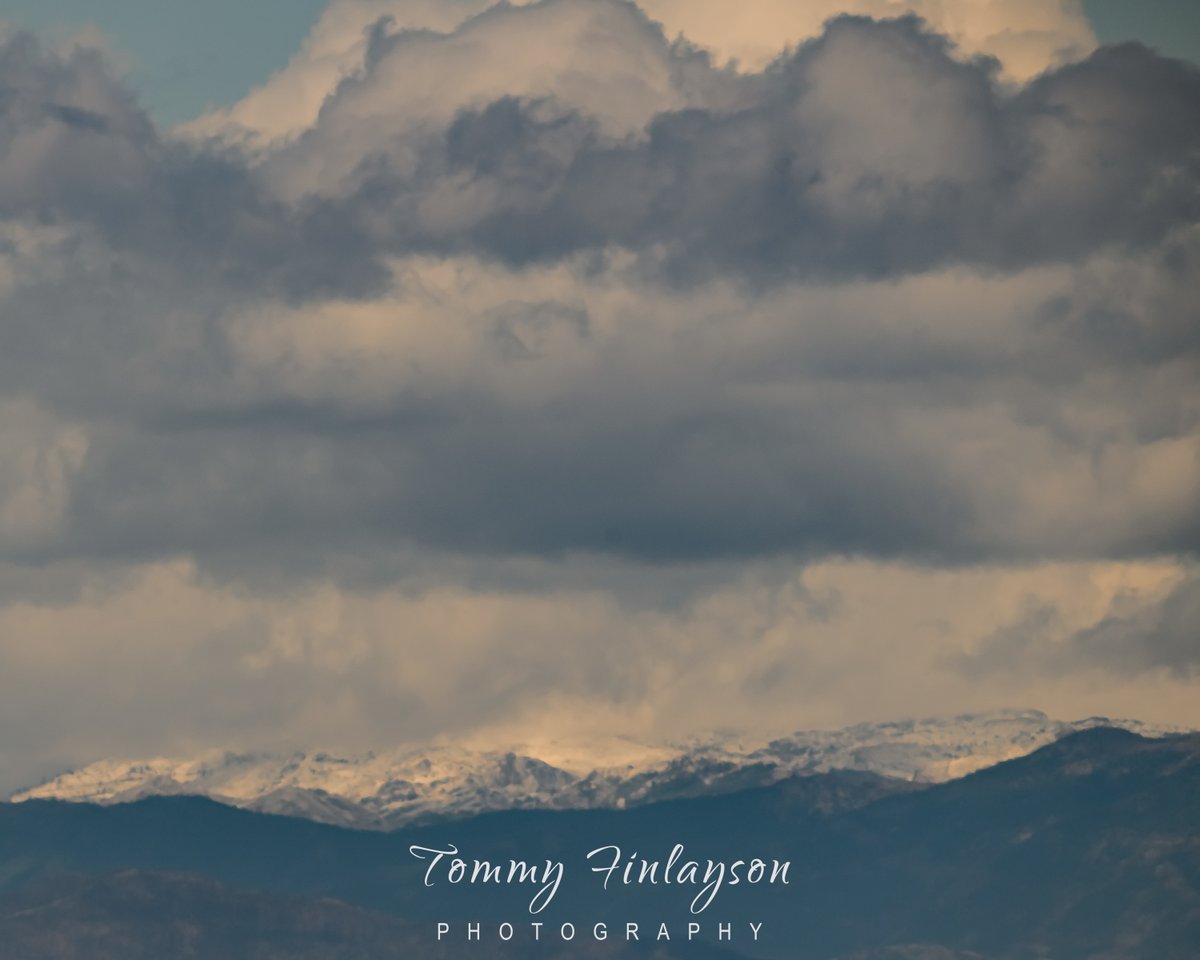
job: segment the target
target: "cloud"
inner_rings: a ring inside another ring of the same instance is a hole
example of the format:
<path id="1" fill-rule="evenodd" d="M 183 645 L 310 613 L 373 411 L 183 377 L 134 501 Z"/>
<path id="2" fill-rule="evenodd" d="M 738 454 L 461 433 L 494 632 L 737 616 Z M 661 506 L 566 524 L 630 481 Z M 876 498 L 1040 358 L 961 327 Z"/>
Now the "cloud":
<path id="1" fill-rule="evenodd" d="M 677 278 L 734 270 L 758 281 L 809 275 L 880 276 L 919 272 L 952 262 L 1011 269 L 1031 264 L 1077 259 L 1107 247 L 1130 249 L 1153 244 L 1196 219 L 1196 156 L 1200 114 L 1200 70 L 1132 46 L 1110 49 L 1044 76 L 1013 94 L 997 83 L 987 63 L 958 61 L 946 43 L 912 18 L 882 22 L 851 18 L 832 20 L 824 34 L 761 75 L 723 73 L 687 47 L 673 46 L 632 8 L 615 0 L 559 0 L 487 12 L 450 35 L 404 34 L 378 43 L 363 76 L 345 81 L 303 138 L 263 159 L 259 169 L 286 197 L 323 199 L 394 252 L 466 252 L 521 263 L 614 246 L 659 254 L 663 269 Z M 570 36 L 547 44 L 506 87 L 496 85 L 515 35 L 555 35 Z"/>
<path id="2" fill-rule="evenodd" d="M 329 739 L 352 745 L 396 735 L 516 735 L 537 725 L 634 723 L 665 736 L 727 723 L 774 728 L 1024 702 L 1057 713 L 1123 712 L 1196 723 L 1190 580 L 1200 541 L 1200 230 L 1197 224 L 1200 72 L 1135 46 L 1104 49 L 1020 83 L 912 19 L 839 18 L 764 70 L 734 69 L 618 0 L 552 0 L 527 6 L 335 4 L 294 69 L 253 102 L 263 110 L 311 65 L 321 108 L 252 148 L 160 132 L 94 52 L 45 52 L 23 37 L 0 48 L 0 297 L 0 721 L 30 730 L 4 761 L 11 769 L 200 744 Z M 994 33 L 983 14 L 960 29 Z"/>
<path id="3" fill-rule="evenodd" d="M 493 5 L 487 0 L 338 0 L 327 7 L 297 53 L 267 84 L 254 90 L 232 108 L 216 110 L 182 126 L 181 132 L 200 137 L 219 135 L 261 143 L 293 137 L 313 124 L 325 99 L 334 92 L 341 81 L 354 75 L 363 65 L 373 27 L 384 23 L 389 31 L 428 31 L 446 34 Z"/>
<path id="4" fill-rule="evenodd" d="M 745 71 L 759 71 L 786 49 L 820 35 L 825 20 L 846 13 L 882 18 L 914 13 L 951 38 L 966 56 L 983 55 L 999 58 L 1008 77 L 1024 81 L 1051 67 L 1086 56 L 1097 44 L 1081 5 L 1075 0 L 1049 3 L 1032 0 L 980 0 L 951 4 L 928 0 L 820 0 L 747 0 L 732 7 L 721 0 L 644 0 L 638 6 L 674 40 L 678 35 L 710 52 L 721 66 L 733 59 Z M 322 106 L 343 80 L 355 76 L 367 62 L 370 36 L 381 28 L 386 36 L 406 33 L 449 34 L 494 6 L 490 0 L 334 0 L 288 66 L 231 108 L 214 111 L 181 128 L 190 135 L 233 137 L 261 145 L 294 137 L 314 124 Z M 521 39 L 522 59 L 534 61 L 561 44 L 540 40 L 533 45 Z M 493 94 L 511 93 L 511 62 L 498 83 L 493 73 Z M 435 50 L 449 46 L 435 37 L 407 38 Z M 467 72 L 480 76 L 473 64 Z"/>
<path id="5" fill-rule="evenodd" d="M 1194 333 L 1185 328 L 1195 281 L 1176 277 L 1158 254 L 1142 262 L 1106 260 L 991 278 L 956 269 L 903 281 L 790 285 L 749 296 L 735 281 L 714 281 L 683 292 L 638 280 L 636 259 L 512 270 L 470 259 L 408 259 L 395 264 L 397 287 L 378 299 L 229 305 L 185 340 L 194 313 L 176 308 L 129 361 L 120 340 L 79 355 L 53 342 L 33 367 L 9 363 L 10 380 L 86 423 L 88 454 L 71 476 L 69 521 L 46 548 L 53 555 L 192 555 L 219 564 L 240 553 L 283 566 L 308 564 L 325 554 L 407 543 L 488 555 L 598 552 L 654 561 L 840 553 L 961 561 L 1140 555 L 1195 550 L 1197 457 Z M 1125 314 L 1113 319 L 1111 294 L 1119 288 Z M 62 379 L 41 379 L 51 357 Z"/>
<path id="6" fill-rule="evenodd" d="M 844 554 L 960 562 L 1195 553 L 1200 463 L 1197 422 L 1195 160 L 1200 71 L 1134 47 L 1111 49 L 1004 94 L 982 65 L 961 63 L 915 21 L 846 19 L 756 79 L 724 77 L 742 92 L 724 109 L 665 110 L 639 139 L 612 138 L 580 107 L 510 97 L 441 119 L 429 133 L 390 139 L 385 96 L 419 35 L 380 39 L 371 72 L 345 85 L 309 135 L 259 165 L 162 138 L 86 51 L 58 58 L 17 39 L 0 60 L 24 91 L 2 116 L 7 155 L 31 159 L 5 167 L 8 224 L 5 382 L 10 396 L 86 437 L 46 498 L 56 515 L 20 553 L 44 558 L 192 556 L 217 566 L 241 555 L 308 567 L 323 553 L 408 545 L 488 555 L 618 554 L 640 562 Z M 718 76 L 622 2 L 558 0 L 486 13 L 436 44 L 496 45 L 496 79 L 520 30 L 553 25 L 592 55 L 555 55 L 542 79 L 618 105 L 629 99 L 620 63 L 642 62 L 614 38 L 641 36 L 653 72 L 672 59 Z M 323 194 L 286 200 L 274 172 L 335 148 L 360 159 Z M 432 90 L 437 62 L 420 60 Z M 31 442 L 59 450 L 56 432 Z"/>
<path id="7" fill-rule="evenodd" d="M 307 134 L 248 168 L 228 152 L 196 151 L 160 138 L 116 91 L 97 109 L 44 88 L 48 78 L 97 67 L 37 62 L 30 103 L 7 112 L 15 203 L 63 211 L 152 250 L 185 243 L 175 258 L 217 259 L 228 275 L 278 279 L 291 296 L 379 285 L 378 254 L 468 252 L 518 263 L 615 246 L 661 254 L 674 274 L 732 269 L 754 277 L 906 274 L 957 261 L 1009 269 L 1050 260 L 1073 260 L 1103 247 L 1152 244 L 1193 219 L 1200 70 L 1132 46 L 1110 50 L 1042 77 L 1014 95 L 998 85 L 986 63 L 957 61 L 945 41 L 910 19 L 883 22 L 841 17 L 822 35 L 764 74 L 736 75 L 713 68 L 703 53 L 668 41 L 636 8 L 619 0 L 550 0 L 525 7 L 496 7 L 448 33 L 377 34 L 362 74 L 342 81 Z M 533 55 L 513 57 L 523 37 L 543 38 Z M 53 177 L 53 196 L 38 191 L 42 177 Z"/>
<path id="8" fill-rule="evenodd" d="M 1079 2 L 1040 3 L 1035 0 L 971 0 L 954 4 L 916 0 L 850 0 L 846 2 L 790 2 L 786 0 L 755 0 L 732 8 L 718 0 L 643 0 L 642 6 L 654 18 L 663 22 L 671 34 L 679 33 L 725 57 L 734 58 L 748 69 L 760 69 L 777 56 L 784 44 L 794 45 L 820 34 L 826 20 L 843 13 L 883 19 L 914 13 L 951 38 L 966 55 L 987 55 L 998 59 L 1011 78 L 1024 81 L 1048 68 L 1087 54 L 1095 45 L 1095 39 Z"/>
<path id="9" fill-rule="evenodd" d="M 127 91 L 110 74 L 100 51 L 79 46 L 62 53 L 43 52 L 31 37 L 19 34 L 0 44 L 0 82 L 9 92 L 0 111 L 0 148 L 5 160 L 0 176 L 0 213 L 8 233 L 57 226 L 70 233 L 58 239 L 72 248 L 93 239 L 100 245 L 90 266 L 103 269 L 99 260 L 131 255 L 134 269 L 163 277 L 172 272 L 203 273 L 228 285 L 252 284 L 254 291 L 289 296 L 368 290 L 381 278 L 360 231 L 349 230 L 338 212 L 316 203 L 301 211 L 286 206 L 237 156 L 220 151 L 198 152 L 162 137 Z M 340 246 L 341 257 L 330 256 Z"/>
<path id="10" fill-rule="evenodd" d="M 1200 597 L 1200 582 L 1193 565 L 1184 565 L 1162 580 L 1136 577 L 1113 590 L 1102 613 L 1083 625 L 1073 624 L 1056 603 L 1042 597 L 1026 596 L 1021 613 L 983 638 L 975 649 L 953 655 L 953 660 L 967 677 L 986 678 L 1002 675 L 1021 677 L 1058 677 L 1088 673 L 1134 677 L 1163 674 L 1182 682 L 1193 679 L 1200 670 L 1200 642 L 1195 627 Z"/>
<path id="11" fill-rule="evenodd" d="M 185 561 L 129 567 L 120 581 L 82 580 L 78 596 L 0 604 L 0 720 L 6 728 L 0 792 L 28 785 L 40 776 L 97 758 L 171 755 L 218 745 L 233 749 L 364 750 L 447 738 L 492 747 L 563 737 L 617 736 L 683 738 L 721 726 L 761 738 L 860 721 L 999 708 L 1015 700 L 1073 718 L 1102 713 L 1139 716 L 1148 722 L 1197 722 L 1194 686 L 1185 679 L 1079 669 L 1030 679 L 999 671 L 966 679 L 951 661 L 1034 605 L 1054 606 L 1062 634 L 1095 626 L 1114 603 L 1146 611 L 1185 571 L 1173 563 L 1048 565 L 1023 569 L 928 570 L 899 564 L 830 561 L 799 570 L 753 565 L 674 604 L 631 605 L 607 591 L 582 582 L 546 593 L 507 586 L 345 589 L 327 580 L 295 589 L 261 590 L 211 582 Z"/>
<path id="12" fill-rule="evenodd" d="M 74 480 L 86 455 L 88 442 L 85 432 L 75 425 L 56 422 L 28 402 L 0 402 L 0 445 L 5 451 L 4 463 L 0 470 L 0 536 L 13 552 L 42 542 L 58 533 L 64 523 Z"/>
<path id="13" fill-rule="evenodd" d="M 280 145 L 265 162 L 276 187 L 289 196 L 335 193 L 351 182 L 362 163 L 386 157 L 393 171 L 410 175 L 422 161 L 426 139 L 439 139 L 459 112 L 483 110 L 503 99 L 545 103 L 543 114 L 553 118 L 565 111 L 578 113 L 589 130 L 609 140 L 640 132 L 659 113 L 692 106 L 716 107 L 738 102 L 747 83 L 732 72 L 714 69 L 706 54 L 684 43 L 669 44 L 660 27 L 626 0 L 545 0 L 525 6 L 497 5 L 462 23 L 451 32 L 391 31 L 383 19 L 368 32 L 361 70 L 343 78 L 324 100 L 316 121 L 293 143 Z"/>
<path id="14" fill-rule="evenodd" d="M 1200 635 L 1196 627 L 1200 617 L 1200 577 L 1193 574 L 1185 578 L 1158 603 L 1131 611 L 1120 609 L 1133 606 L 1127 597 L 1121 597 L 1113 605 L 1115 609 L 1099 623 L 1080 632 L 1072 638 L 1065 656 L 1072 660 L 1101 665 L 1115 672 L 1136 672 L 1165 669 L 1181 679 L 1191 679 L 1200 674 Z"/>

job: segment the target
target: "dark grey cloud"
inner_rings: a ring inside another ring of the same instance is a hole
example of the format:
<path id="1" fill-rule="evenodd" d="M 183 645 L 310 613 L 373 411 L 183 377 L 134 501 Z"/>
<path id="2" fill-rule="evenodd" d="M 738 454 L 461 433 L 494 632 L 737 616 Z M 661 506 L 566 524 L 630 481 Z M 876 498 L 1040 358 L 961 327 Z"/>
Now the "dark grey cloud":
<path id="1" fill-rule="evenodd" d="M 46 52 L 26 37 L 0 43 L 0 725 L 0 791 L 96 756 L 189 751 L 200 745 L 361 748 L 493 728 L 687 736 L 718 722 L 770 730 L 1028 702 L 1061 716 L 1111 710 L 1196 722 L 1196 555 L 1200 550 L 1200 267 L 1197 70 L 1132 47 L 1109 49 L 1017 88 L 998 80 L 994 63 L 964 59 L 915 21 L 842 20 L 762 73 L 733 73 L 615 0 L 551 0 L 492 10 L 449 35 L 375 29 L 363 69 L 340 84 L 307 134 L 258 152 L 157 130 L 95 51 Z M 1190 578 L 1156 604 L 1171 576 Z"/>
<path id="2" fill-rule="evenodd" d="M 757 278 L 903 275 L 958 262 L 1010 269 L 1053 261 L 1073 261 L 1106 246 L 1127 250 L 1151 246 L 1200 215 L 1200 69 L 1133 44 L 1102 49 L 1085 61 L 1046 74 L 1012 94 L 998 83 L 995 62 L 957 60 L 948 42 L 911 17 L 881 22 L 846 16 L 762 74 L 735 78 L 685 46 L 669 46 L 656 25 L 628 12 L 622 29 L 648 36 L 678 73 L 686 65 L 698 108 L 660 113 L 642 135 L 623 143 L 601 134 L 593 117 L 548 102 L 498 96 L 490 106 L 464 111 L 443 129 L 409 131 L 378 148 L 378 116 L 364 118 L 361 162 L 350 178 L 296 203 L 285 203 L 270 189 L 276 161 L 254 166 L 227 149 L 190 147 L 162 138 L 94 52 L 79 50 L 65 58 L 42 53 L 27 36 L 8 40 L 0 53 L 0 83 L 7 92 L 0 118 L 0 147 L 8 158 L 0 185 L 0 209 L 9 217 L 83 222 L 121 248 L 255 292 L 300 297 L 377 293 L 384 282 L 380 254 L 469 252 L 519 264 L 610 246 L 663 251 L 674 274 L 697 277 L 719 270 Z M 287 163 L 322 164 L 324 153 L 354 151 L 355 125 L 340 122 L 340 102 L 382 80 L 389 57 L 405 56 L 409 32 L 372 42 L 363 73 L 333 94 L 315 128 L 282 155 Z M 438 204 L 461 203 L 468 190 L 475 206 L 446 220 Z M 478 17 L 529 16 L 511 9 Z"/>
<path id="3" fill-rule="evenodd" d="M 33 399 L 28 457 L 63 461 L 55 493 L 5 553 L 24 562 L 192 555 L 217 568 L 246 557 L 310 571 L 326 556 L 414 549 L 489 556 L 606 553 L 648 562 L 855 554 L 947 562 L 1196 553 L 1200 524 L 1189 457 L 1197 442 L 1197 165 L 1200 154 L 1200 70 L 1132 46 L 1108 49 L 1011 91 L 988 60 L 963 61 L 917 21 L 844 18 L 760 75 L 724 73 L 623 5 L 592 3 L 667 63 L 666 72 L 699 108 L 660 111 L 641 134 L 620 137 L 567 99 L 495 96 L 444 121 L 381 131 L 375 114 L 361 144 L 347 102 L 386 80 L 388 64 L 411 53 L 410 35 L 376 36 L 364 73 L 342 84 L 312 131 L 276 155 L 249 159 L 226 146 L 189 144 L 157 132 L 95 53 L 47 54 L 23 37 L 0 48 L 0 252 L 15 265 L 3 287 L 3 394 Z M 280 184 L 301 161 L 319 166 L 333 149 L 352 158 L 351 175 L 298 194 Z M 340 353 L 347 304 L 376 305 L 376 337 Z M 475 274 L 492 295 L 428 292 L 435 263 Z M 281 312 L 267 345 L 250 347 L 257 313 Z M 419 325 L 423 310 L 446 324 L 392 346 L 388 337 Z M 15 470 L 11 499 L 19 512 L 32 480 Z"/>
<path id="4" fill-rule="evenodd" d="M 1052 604 L 1042 602 L 1032 604 L 1014 621 L 1003 625 L 984 638 L 975 652 L 954 657 L 955 666 L 966 676 L 974 679 L 985 678 L 992 675 L 1044 669 L 1047 647 L 1055 630 L 1061 626 L 1060 612 Z"/>
<path id="5" fill-rule="evenodd" d="M 1096 669 L 1127 677 L 1162 671 L 1184 682 L 1200 674 L 1200 579 L 1192 569 L 1161 598 L 1148 601 L 1133 591 L 1119 591 L 1111 602 L 1109 613 L 1084 629 L 1063 633 L 1064 615 L 1053 602 L 1031 602 L 1019 617 L 984 638 L 975 651 L 953 657 L 954 665 L 966 676 L 976 680 L 1002 675 L 1030 677 L 1063 676 Z"/>
<path id="6" fill-rule="evenodd" d="M 279 201 L 238 155 L 213 147 L 200 151 L 164 138 L 123 86 L 112 75 L 99 51 L 79 46 L 67 54 L 44 52 L 31 36 L 19 34 L 0 43 L 0 220 L 86 227 L 110 246 L 114 279 L 120 281 L 124 256 L 136 257 L 139 265 L 238 288 L 246 295 L 312 296 L 349 293 L 366 294 L 379 289 L 385 276 L 362 231 L 347 223 L 343 212 L 318 202 L 299 210 Z"/>
<path id="7" fill-rule="evenodd" d="M 1114 612 L 1095 625 L 1074 635 L 1060 657 L 1069 664 L 1097 665 L 1119 673 L 1136 673 L 1165 669 L 1179 679 L 1190 680 L 1200 676 L 1200 577 L 1193 574 L 1182 581 L 1161 601 L 1130 613 Z"/>
<path id="8" fill-rule="evenodd" d="M 995 62 L 957 60 L 947 42 L 913 18 L 881 22 L 847 16 L 831 22 L 824 34 L 757 76 L 723 84 L 721 106 L 661 113 L 644 134 L 622 143 L 602 135 L 589 117 L 545 103 L 506 98 L 465 113 L 421 145 L 415 171 L 412 139 L 394 145 L 404 159 L 393 167 L 385 150 L 369 157 L 350 180 L 358 184 L 344 202 L 370 213 L 380 241 L 400 250 L 467 251 L 519 264 L 611 245 L 664 250 L 670 275 L 684 280 L 727 270 L 758 280 L 804 277 L 900 276 L 958 262 L 1009 270 L 1045 262 L 1073 261 L 1105 247 L 1131 251 L 1156 243 L 1200 214 L 1200 69 L 1133 44 L 1100 50 L 1087 60 L 1046 74 L 1015 93 L 998 83 Z M 484 198 L 473 213 L 447 224 L 429 197 L 436 191 Z M 320 157 L 331 145 L 320 124 L 292 152 Z M 380 52 L 356 86 L 371 84 L 371 68 L 392 54 Z M 337 96 L 326 107 L 327 118 L 338 115 Z M 335 124 L 340 149 L 348 128 Z"/>
<path id="9" fill-rule="evenodd" d="M 512 411 L 458 408 L 441 421 L 339 419 L 332 432 L 322 433 L 308 411 L 295 411 L 296 419 L 243 420 L 232 427 L 190 427 L 102 437 L 79 475 L 69 546 L 96 555 L 111 553 L 146 559 L 164 551 L 215 554 L 271 542 L 284 558 L 340 545 L 402 543 L 488 554 L 557 554 L 593 550 L 657 560 L 750 557 L 781 552 L 906 554 L 977 551 L 964 529 L 974 506 L 964 491 L 950 488 L 922 452 L 863 443 L 869 435 L 886 442 L 866 410 L 841 414 L 838 426 L 858 433 L 853 443 L 829 437 L 829 421 L 815 410 L 803 422 L 781 422 L 767 412 L 695 408 L 686 413 L 650 409 L 647 396 L 600 417 L 580 411 L 515 424 Z"/>

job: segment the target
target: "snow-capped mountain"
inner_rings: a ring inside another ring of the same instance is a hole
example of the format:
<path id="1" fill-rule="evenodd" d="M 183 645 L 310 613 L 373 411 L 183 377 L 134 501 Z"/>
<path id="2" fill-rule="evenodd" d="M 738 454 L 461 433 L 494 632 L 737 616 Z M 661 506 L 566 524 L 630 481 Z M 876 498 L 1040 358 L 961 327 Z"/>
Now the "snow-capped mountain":
<path id="1" fill-rule="evenodd" d="M 1094 718 L 1072 722 L 1054 721 L 1039 711 L 1003 711 L 945 718 L 862 724 L 839 730 L 804 731 L 765 743 L 748 744 L 719 736 L 683 744 L 648 745 L 621 738 L 582 743 L 553 742 L 494 751 L 455 746 L 338 756 L 322 752 L 281 755 L 210 752 L 194 758 L 97 762 L 11 796 L 13 803 L 38 798 L 107 804 L 126 802 L 153 795 L 198 794 L 235 806 L 354 827 L 385 829 L 496 810 L 527 808 L 614 808 L 769 784 L 790 776 L 846 769 L 923 782 L 942 782 L 1028 753 L 1071 732 L 1094 726 L 1118 726 L 1150 737 L 1174 731 L 1129 721 Z"/>

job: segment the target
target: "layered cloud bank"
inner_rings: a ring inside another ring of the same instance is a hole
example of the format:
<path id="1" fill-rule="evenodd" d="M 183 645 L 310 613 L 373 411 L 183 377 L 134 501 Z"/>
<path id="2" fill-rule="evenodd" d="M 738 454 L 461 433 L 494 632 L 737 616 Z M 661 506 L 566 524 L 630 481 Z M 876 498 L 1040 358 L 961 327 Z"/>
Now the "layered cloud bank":
<path id="1" fill-rule="evenodd" d="M 835 9 L 758 0 L 722 22 L 715 4 L 565 0 L 519 5 L 361 0 L 333 3 L 292 65 L 240 104 L 172 133 L 156 129 L 95 50 L 53 52 L 13 35 L 0 50 L 0 431 L 0 683 L 23 712 L 74 706 L 8 763 L 25 770 L 35 757 L 115 752 L 151 716 L 161 745 L 298 732 L 333 743 L 477 730 L 510 731 L 586 710 L 590 722 L 643 722 L 673 733 L 701 723 L 795 727 L 889 712 L 1025 703 L 1062 715 L 1116 704 L 1155 720 L 1194 724 L 1200 482 L 1200 69 L 1135 46 L 1097 49 L 1075 4 L 857 5 L 822 26 Z M 35 680 L 59 699 L 21 700 Z"/>

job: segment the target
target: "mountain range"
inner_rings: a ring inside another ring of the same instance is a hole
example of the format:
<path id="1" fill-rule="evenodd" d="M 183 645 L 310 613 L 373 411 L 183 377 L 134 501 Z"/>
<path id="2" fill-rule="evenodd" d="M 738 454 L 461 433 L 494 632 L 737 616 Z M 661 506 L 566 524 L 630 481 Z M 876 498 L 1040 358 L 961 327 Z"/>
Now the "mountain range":
<path id="1" fill-rule="evenodd" d="M 1200 734 L 1151 737 L 1096 724 L 1065 735 L 1030 752 L 945 782 L 916 782 L 865 771 L 832 770 L 785 777 L 766 785 L 611 809 L 505 810 L 382 832 L 360 830 L 235 808 L 198 796 L 162 796 L 115 804 L 35 799 L 0 806 L 0 960 L 80 960 L 188 958 L 195 960 L 390 960 L 393 956 L 457 958 L 750 957 L 778 960 L 1191 960 L 1200 955 Z M 527 888 L 422 883 L 424 866 L 409 848 L 450 844 L 473 858 L 558 860 L 569 866 L 561 889 L 543 918 L 548 923 L 672 924 L 678 935 L 667 943 L 534 943 L 520 934 L 511 943 L 466 941 L 465 924 L 529 921 Z M 691 894 L 675 885 L 601 887 L 585 866 L 587 851 L 607 843 L 644 856 L 664 856 L 675 842 L 697 857 L 724 860 L 751 855 L 785 859 L 792 865 L 788 885 L 723 888 L 705 921 L 706 944 L 679 942 Z M 762 941 L 711 942 L 714 922 L 762 922 Z M 439 944 L 433 921 L 450 922 L 457 934 Z"/>
<path id="2" fill-rule="evenodd" d="M 1150 736 L 1178 732 L 1133 721 L 1098 718 L 1063 723 L 1031 709 L 887 723 L 866 723 L 838 730 L 803 731 L 762 743 L 712 736 L 685 743 L 648 744 L 625 738 L 516 745 L 506 750 L 476 750 L 456 744 L 346 755 L 318 751 L 283 755 L 211 751 L 195 757 L 99 761 L 12 795 L 11 800 L 55 799 L 104 804 L 129 802 L 151 796 L 196 795 L 234 806 L 356 828 L 388 830 L 509 809 L 613 809 L 764 786 L 800 775 L 840 770 L 857 770 L 920 783 L 940 783 L 1027 753 L 1073 732 L 1099 726 L 1117 727 Z"/>

